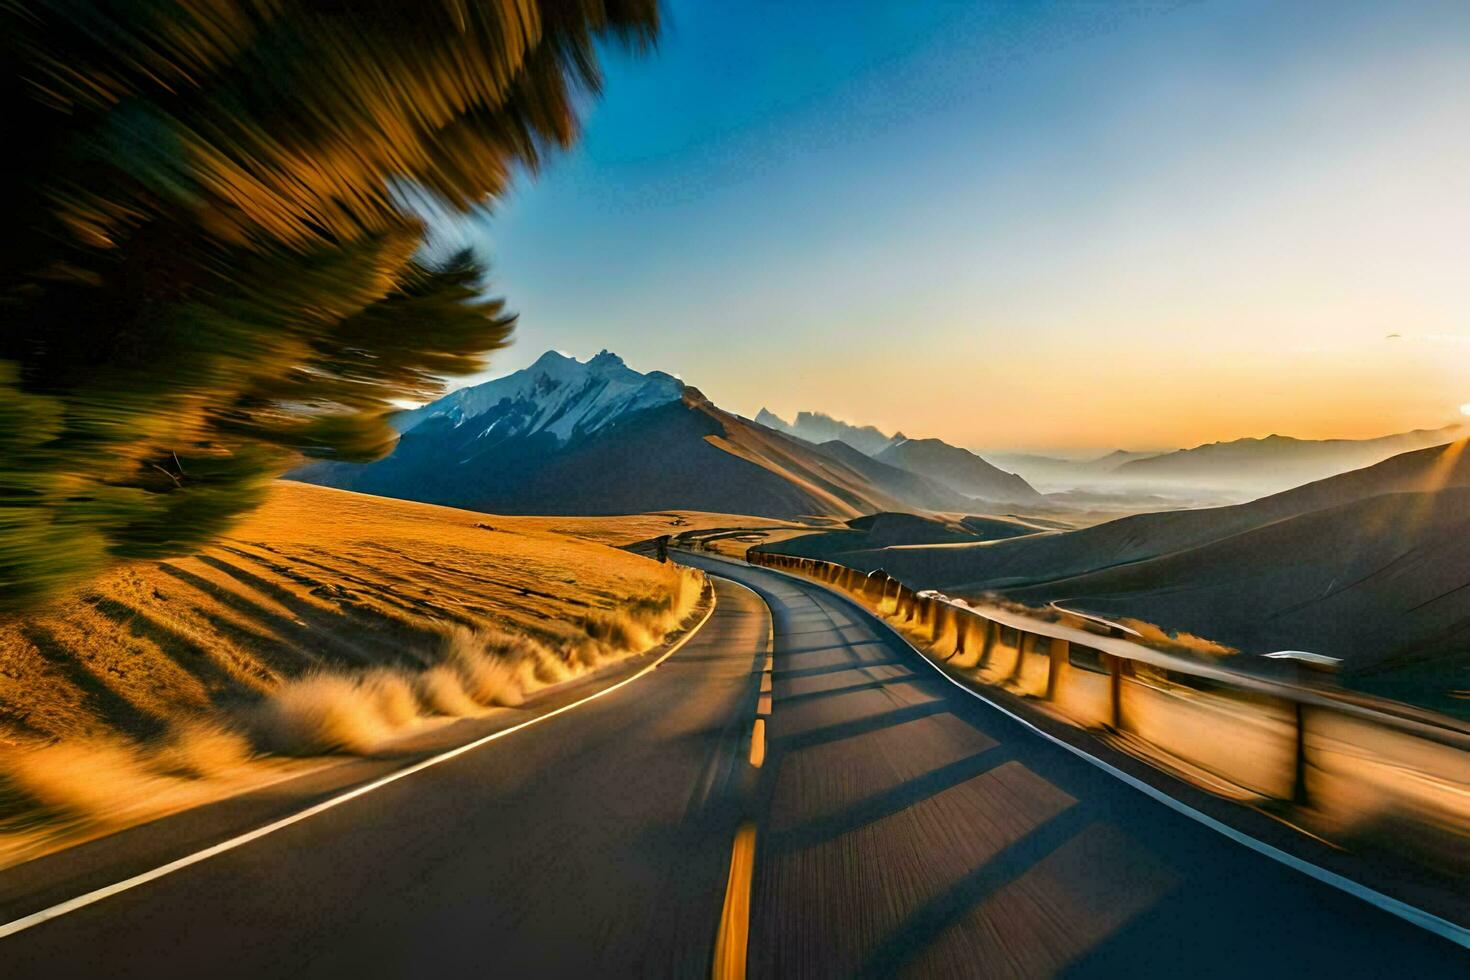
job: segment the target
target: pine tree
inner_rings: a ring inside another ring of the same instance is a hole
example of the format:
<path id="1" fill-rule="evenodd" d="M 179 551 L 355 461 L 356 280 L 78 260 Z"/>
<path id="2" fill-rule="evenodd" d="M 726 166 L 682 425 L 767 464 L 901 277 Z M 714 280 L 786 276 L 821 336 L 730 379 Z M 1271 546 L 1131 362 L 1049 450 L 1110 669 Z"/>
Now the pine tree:
<path id="1" fill-rule="evenodd" d="M 261 499 L 266 483 L 303 457 L 366 461 L 392 450 L 394 404 L 437 394 L 445 377 L 482 368 L 485 354 L 507 343 L 514 321 L 501 301 L 484 299 L 483 270 L 468 253 L 434 265 L 420 260 L 425 230 L 415 199 L 462 211 L 486 206 L 576 135 L 579 105 L 599 89 L 598 44 L 647 47 L 658 29 L 655 0 L 61 0 L 1 6 L 9 137 L 1 195 L 10 221 L 0 264 L 0 608 L 23 609 L 121 559 L 181 553 L 212 539 Z"/>

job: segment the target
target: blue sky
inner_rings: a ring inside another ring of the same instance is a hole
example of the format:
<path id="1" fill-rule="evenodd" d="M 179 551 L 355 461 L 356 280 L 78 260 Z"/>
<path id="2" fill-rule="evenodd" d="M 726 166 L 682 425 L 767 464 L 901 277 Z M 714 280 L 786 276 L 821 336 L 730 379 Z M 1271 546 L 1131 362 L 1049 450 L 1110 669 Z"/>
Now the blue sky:
<path id="1" fill-rule="evenodd" d="M 552 346 L 584 357 L 608 346 L 637 368 L 674 371 L 735 412 L 816 410 L 985 448 L 1165 447 L 1250 435 L 1359 436 L 1447 422 L 1470 397 L 1470 255 L 1463 229 L 1470 206 L 1470 4 L 1249 2 L 991 4 L 674 2 L 658 52 L 645 60 L 609 59 L 605 97 L 589 111 L 584 140 L 496 211 L 457 228 L 492 259 L 496 287 L 522 315 L 516 347 L 496 358 L 494 374 L 521 367 Z"/>

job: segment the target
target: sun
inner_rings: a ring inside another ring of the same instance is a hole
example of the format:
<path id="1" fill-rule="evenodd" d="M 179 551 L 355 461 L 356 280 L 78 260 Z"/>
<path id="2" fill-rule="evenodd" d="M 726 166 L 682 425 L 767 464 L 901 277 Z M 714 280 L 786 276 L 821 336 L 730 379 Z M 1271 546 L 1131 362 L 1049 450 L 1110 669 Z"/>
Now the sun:
<path id="1" fill-rule="evenodd" d="M 1459 409 L 1462 415 L 1470 416 L 1470 403 L 1467 403 L 1460 405 Z"/>

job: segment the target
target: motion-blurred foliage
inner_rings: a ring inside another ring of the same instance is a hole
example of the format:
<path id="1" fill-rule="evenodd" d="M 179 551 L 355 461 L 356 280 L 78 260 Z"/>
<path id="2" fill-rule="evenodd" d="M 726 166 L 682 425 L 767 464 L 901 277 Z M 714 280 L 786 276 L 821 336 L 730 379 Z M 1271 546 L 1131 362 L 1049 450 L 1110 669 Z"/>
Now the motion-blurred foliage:
<path id="1" fill-rule="evenodd" d="M 506 344 L 515 318 L 480 292 L 482 272 L 467 253 L 434 267 L 417 259 L 426 229 L 408 200 L 425 194 L 438 205 L 466 211 L 501 196 L 517 169 L 534 170 L 547 149 L 569 145 L 576 131 L 579 102 L 598 88 L 597 44 L 608 40 L 641 48 L 657 29 L 656 0 L 7 0 L 0 4 L 7 128 L 0 308 L 0 608 L 25 608 L 119 558 L 172 554 L 198 546 L 258 502 L 263 486 L 301 455 L 367 461 L 391 449 L 393 400 L 434 396 L 442 377 L 477 370 L 485 353 Z"/>

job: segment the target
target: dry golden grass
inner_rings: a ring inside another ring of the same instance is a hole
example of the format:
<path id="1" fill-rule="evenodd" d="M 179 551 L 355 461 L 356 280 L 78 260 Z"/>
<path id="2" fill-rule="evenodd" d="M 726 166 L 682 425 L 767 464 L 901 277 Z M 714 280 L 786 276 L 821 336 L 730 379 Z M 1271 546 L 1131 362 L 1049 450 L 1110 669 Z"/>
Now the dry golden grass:
<path id="1" fill-rule="evenodd" d="M 586 639 L 583 622 L 632 601 L 669 594 L 681 579 L 675 568 L 593 542 L 545 530 L 552 518 L 506 518 L 282 482 L 265 505 L 219 545 L 187 558 L 131 565 L 36 616 L 0 619 L 0 743 L 24 744 L 87 736 L 159 737 L 172 721 L 212 715 L 222 706 L 256 700 L 285 680 L 317 671 L 357 671 L 380 665 L 419 669 L 438 663 L 445 635 L 454 628 L 528 637 L 554 650 Z M 629 538 L 643 534 L 641 518 L 620 519 Z"/>
<path id="2" fill-rule="evenodd" d="M 280 774 L 282 766 L 265 756 L 373 751 L 427 716 L 464 716 L 520 703 L 528 694 L 658 643 L 693 610 L 703 585 L 695 573 L 610 547 L 600 541 L 637 540 L 658 534 L 670 516 L 597 519 L 506 518 L 282 482 L 265 505 L 221 543 L 191 557 L 126 566 L 34 616 L 0 619 L 0 862 L 33 848 L 37 827 L 116 826 L 164 813 Z M 570 521 L 577 537 L 548 529 Z"/>
<path id="3" fill-rule="evenodd" d="M 652 539 L 662 535 L 673 535 L 727 528 L 793 528 L 799 533 L 811 533 L 812 527 L 781 520 L 749 516 L 696 511 L 667 511 L 653 513 L 604 517 L 527 517 L 499 518 L 494 523 L 525 530 L 534 529 L 620 547 Z"/>

